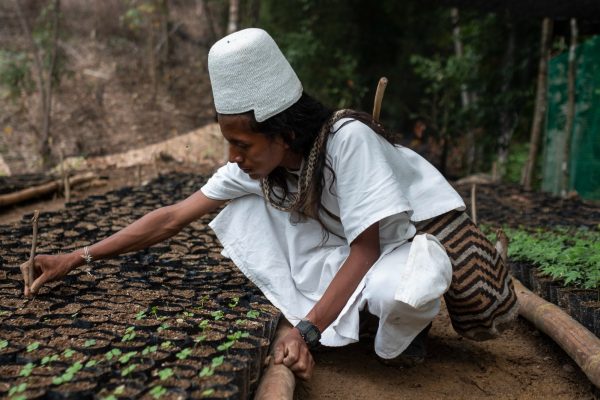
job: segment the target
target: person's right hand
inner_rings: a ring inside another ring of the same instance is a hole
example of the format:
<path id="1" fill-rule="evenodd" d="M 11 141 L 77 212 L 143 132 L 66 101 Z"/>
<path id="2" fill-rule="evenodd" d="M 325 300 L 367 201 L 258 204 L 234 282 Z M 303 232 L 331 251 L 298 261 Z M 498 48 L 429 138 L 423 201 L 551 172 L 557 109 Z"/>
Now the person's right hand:
<path id="1" fill-rule="evenodd" d="M 21 265 L 20 269 L 23 275 L 24 285 L 24 295 L 27 297 L 34 296 L 45 283 L 61 279 L 71 271 L 74 267 L 73 258 L 73 254 L 62 254 L 58 255 L 39 255 L 34 258 L 33 281 L 30 281 L 29 272 L 31 261 L 29 260 Z"/>

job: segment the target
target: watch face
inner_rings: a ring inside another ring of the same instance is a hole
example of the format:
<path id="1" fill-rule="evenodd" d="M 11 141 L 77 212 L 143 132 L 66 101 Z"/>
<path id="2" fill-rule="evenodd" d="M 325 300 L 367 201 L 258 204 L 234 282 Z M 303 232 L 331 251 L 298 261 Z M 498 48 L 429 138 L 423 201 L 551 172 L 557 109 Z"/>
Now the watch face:
<path id="1" fill-rule="evenodd" d="M 306 336 L 307 340 L 311 343 L 317 342 L 319 339 L 318 334 L 314 329 L 310 329 L 306 334 Z"/>

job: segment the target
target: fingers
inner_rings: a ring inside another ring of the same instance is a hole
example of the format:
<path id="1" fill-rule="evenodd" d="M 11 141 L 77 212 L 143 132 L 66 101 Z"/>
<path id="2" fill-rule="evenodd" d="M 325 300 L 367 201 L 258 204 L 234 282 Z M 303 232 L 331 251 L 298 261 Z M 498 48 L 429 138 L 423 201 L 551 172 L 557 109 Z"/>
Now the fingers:
<path id="1" fill-rule="evenodd" d="M 282 363 L 285 356 L 285 347 L 284 342 L 280 341 L 276 344 L 273 355 L 275 364 L 280 364 Z"/>
<path id="2" fill-rule="evenodd" d="M 20 265 L 20 269 L 23 276 L 24 286 L 24 292 L 25 296 L 29 296 L 29 288 L 31 284 L 29 270 L 31 265 L 31 261 L 28 260 Z"/>
<path id="3" fill-rule="evenodd" d="M 48 280 L 45 274 L 42 274 L 36 279 L 34 281 L 31 285 L 29 289 L 31 295 L 36 295 L 42 285 Z"/>

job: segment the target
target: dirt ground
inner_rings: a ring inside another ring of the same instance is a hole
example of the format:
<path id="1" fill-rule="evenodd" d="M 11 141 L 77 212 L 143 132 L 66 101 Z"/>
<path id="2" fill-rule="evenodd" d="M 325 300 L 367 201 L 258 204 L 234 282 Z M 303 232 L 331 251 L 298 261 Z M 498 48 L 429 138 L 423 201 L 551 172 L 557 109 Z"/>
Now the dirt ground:
<path id="1" fill-rule="evenodd" d="M 314 354 L 318 366 L 311 382 L 299 385 L 297 395 L 298 400 L 329 399 L 476 399 L 484 398 L 503 399 L 594 399 L 598 396 L 590 382 L 577 366 L 556 344 L 526 321 L 521 319 L 499 339 L 485 342 L 474 342 L 461 338 L 451 328 L 449 319 L 443 306 L 442 311 L 434 321 L 428 345 L 428 357 L 424 364 L 410 369 L 400 369 L 383 365 L 374 357 L 372 340 L 366 339 L 359 343 L 342 348 L 330 349 Z M 100 174 L 106 178 L 101 186 L 79 189 L 74 194 L 74 199 L 82 198 L 123 186 L 140 184 L 136 167 L 103 170 Z M 12 223 L 37 208 L 46 211 L 60 209 L 64 204 L 63 198 L 54 198 L 13 207 L 0 213 L 0 224 Z M 159 166 L 159 170 L 193 171 L 205 174 L 210 172 L 210 168 L 163 161 Z M 156 165 L 146 165 L 140 169 L 142 181 L 153 178 L 157 172 Z"/>

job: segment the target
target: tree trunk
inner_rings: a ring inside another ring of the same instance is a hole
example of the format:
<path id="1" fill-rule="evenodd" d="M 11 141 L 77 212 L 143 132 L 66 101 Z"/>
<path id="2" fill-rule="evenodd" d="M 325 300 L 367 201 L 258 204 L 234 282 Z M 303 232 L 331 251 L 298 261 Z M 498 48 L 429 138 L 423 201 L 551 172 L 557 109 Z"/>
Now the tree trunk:
<path id="1" fill-rule="evenodd" d="M 239 0 L 229 0 L 229 12 L 227 30 L 227 34 L 235 32 L 239 29 Z"/>
<path id="2" fill-rule="evenodd" d="M 550 45 L 552 34 L 553 21 L 549 18 L 544 18 L 542 25 L 540 57 L 539 63 L 537 84 L 536 99 L 531 131 L 529 154 L 522 172 L 521 183 L 526 190 L 531 190 L 533 177 L 541 134 L 543 120 L 545 115 L 547 104 L 546 92 L 547 80 L 547 70 Z"/>
<path id="3" fill-rule="evenodd" d="M 564 148 L 562 167 L 562 175 L 561 196 L 565 198 L 569 190 L 569 172 L 570 156 L 571 140 L 574 127 L 575 103 L 576 60 L 576 49 L 578 37 L 577 19 L 573 18 L 570 21 L 571 40 L 570 42 L 568 62 L 568 99 L 567 103 L 564 141 Z"/>
<path id="4" fill-rule="evenodd" d="M 506 23 L 508 30 L 508 35 L 506 49 L 503 62 L 502 74 L 501 97 L 504 101 L 500 113 L 500 134 L 498 140 L 497 165 L 497 173 L 496 178 L 501 180 L 505 176 L 510 143 L 516 124 L 517 120 L 512 102 L 508 98 L 507 99 L 514 73 L 514 61 L 516 32 L 511 16 L 506 14 Z"/>
<path id="5" fill-rule="evenodd" d="M 451 14 L 453 26 L 453 39 L 456 57 L 459 59 L 463 58 L 464 53 L 460 30 L 459 19 L 459 12 L 457 8 L 451 8 Z M 466 150 L 466 154 L 467 174 L 472 173 L 475 159 L 475 143 L 474 130 L 472 126 L 467 126 L 466 137 L 467 135 Z M 466 83 L 461 83 L 461 100 L 463 111 L 468 111 L 471 105 L 473 97 L 469 92 Z"/>

